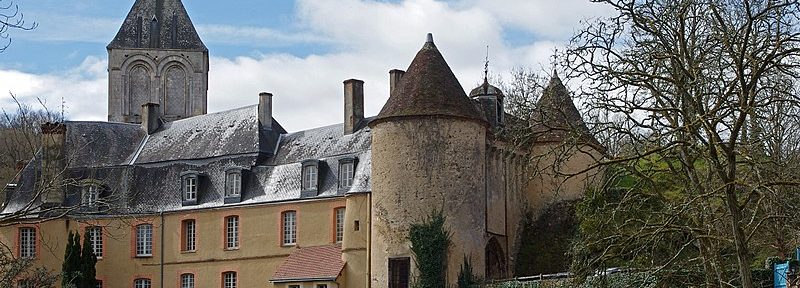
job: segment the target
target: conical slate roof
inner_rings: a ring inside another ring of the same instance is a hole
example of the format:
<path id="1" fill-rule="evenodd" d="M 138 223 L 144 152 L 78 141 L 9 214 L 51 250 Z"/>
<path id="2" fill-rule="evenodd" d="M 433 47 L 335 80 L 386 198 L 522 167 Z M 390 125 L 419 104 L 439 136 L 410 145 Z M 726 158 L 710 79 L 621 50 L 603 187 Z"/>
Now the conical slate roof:
<path id="1" fill-rule="evenodd" d="M 486 122 L 484 116 L 467 96 L 462 87 L 432 40 L 432 36 L 428 33 L 428 40 L 414 58 L 399 84 L 391 93 L 390 97 L 376 118 L 372 123 L 376 123 L 389 118 L 417 116 L 443 116 L 463 118 Z"/>
<path id="2" fill-rule="evenodd" d="M 136 0 L 117 34 L 107 48 L 141 48 L 174 49 L 201 51 L 207 51 L 184 7 L 181 0 Z"/>
<path id="3" fill-rule="evenodd" d="M 570 139 L 576 140 L 599 147 L 601 146 L 594 136 L 591 134 L 580 113 L 574 104 L 573 100 L 560 78 L 555 74 L 551 79 L 548 85 L 544 90 L 531 119 L 536 142 L 561 142 Z"/>
<path id="4" fill-rule="evenodd" d="M 475 88 L 469 93 L 469 97 L 471 98 L 488 95 L 493 95 L 501 98 L 505 96 L 499 88 L 488 83 L 488 79 L 485 77 L 483 84 Z"/>

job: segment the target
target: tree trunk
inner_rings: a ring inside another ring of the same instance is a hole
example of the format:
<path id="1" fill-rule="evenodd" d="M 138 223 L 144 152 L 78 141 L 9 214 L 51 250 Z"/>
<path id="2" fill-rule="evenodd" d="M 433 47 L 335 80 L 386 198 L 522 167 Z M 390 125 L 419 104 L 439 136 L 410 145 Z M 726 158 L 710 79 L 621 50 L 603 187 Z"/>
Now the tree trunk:
<path id="1" fill-rule="evenodd" d="M 735 188 L 734 184 L 727 184 L 725 201 L 731 216 L 731 222 L 736 250 L 738 267 L 740 276 L 741 284 L 743 288 L 753 288 L 752 275 L 750 265 L 750 257 L 744 233 L 741 224 L 741 213 L 736 199 Z"/>

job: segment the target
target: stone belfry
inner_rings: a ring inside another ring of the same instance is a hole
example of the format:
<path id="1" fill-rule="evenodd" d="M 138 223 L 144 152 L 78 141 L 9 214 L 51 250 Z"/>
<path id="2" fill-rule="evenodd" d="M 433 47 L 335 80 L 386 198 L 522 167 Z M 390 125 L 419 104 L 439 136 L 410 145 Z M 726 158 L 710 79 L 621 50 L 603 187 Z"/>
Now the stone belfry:
<path id="1" fill-rule="evenodd" d="M 161 119 L 168 121 L 199 115 L 206 114 L 209 61 L 208 50 L 201 40 L 180 0 L 136 0 L 116 36 L 107 47 L 108 53 L 109 88 L 108 109 L 108 120 L 116 122 L 141 123 L 142 105 L 146 103 L 158 103 Z"/>

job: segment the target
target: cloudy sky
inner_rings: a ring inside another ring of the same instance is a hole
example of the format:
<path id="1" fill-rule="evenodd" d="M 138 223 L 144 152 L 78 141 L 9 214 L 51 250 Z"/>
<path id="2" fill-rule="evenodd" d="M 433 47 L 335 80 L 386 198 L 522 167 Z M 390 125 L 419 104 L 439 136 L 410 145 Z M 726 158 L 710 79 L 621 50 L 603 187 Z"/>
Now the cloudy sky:
<path id="1" fill-rule="evenodd" d="M 258 91 L 266 91 L 274 93 L 275 118 L 291 131 L 342 122 L 342 81 L 351 78 L 365 80 L 366 115 L 376 115 L 388 97 L 388 71 L 395 68 L 405 70 L 429 32 L 433 33 L 437 45 L 466 90 L 476 86 L 482 81 L 483 64 L 488 44 L 491 73 L 502 76 L 515 66 L 549 70 L 549 57 L 555 49 L 563 46 L 582 21 L 611 13 L 606 7 L 583 0 L 295 0 L 245 0 L 227 1 L 183 0 L 184 4 L 201 37 L 210 50 L 209 113 L 257 103 Z M 28 21 L 36 21 L 39 27 L 32 31 L 11 31 L 12 46 L 0 55 L 0 109 L 14 110 L 9 91 L 25 102 L 33 103 L 40 97 L 51 109 L 60 109 L 61 98 L 65 100 L 67 117 L 71 120 L 105 120 L 107 116 L 107 55 L 105 47 L 114 36 L 134 1 L 130 0 L 14 0 Z M 0 0 L 4 6 L 12 0 Z"/>

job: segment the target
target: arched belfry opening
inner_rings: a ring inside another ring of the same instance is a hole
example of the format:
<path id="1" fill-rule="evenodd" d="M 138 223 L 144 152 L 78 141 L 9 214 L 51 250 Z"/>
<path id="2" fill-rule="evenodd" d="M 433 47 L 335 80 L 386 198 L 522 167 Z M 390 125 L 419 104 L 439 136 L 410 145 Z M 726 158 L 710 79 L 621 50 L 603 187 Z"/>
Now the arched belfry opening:
<path id="1" fill-rule="evenodd" d="M 492 237 L 488 242 L 485 249 L 485 257 L 486 261 L 485 270 L 485 277 L 488 279 L 502 279 L 506 277 L 507 273 L 506 266 L 507 268 L 505 253 L 502 247 L 496 237 Z"/>

